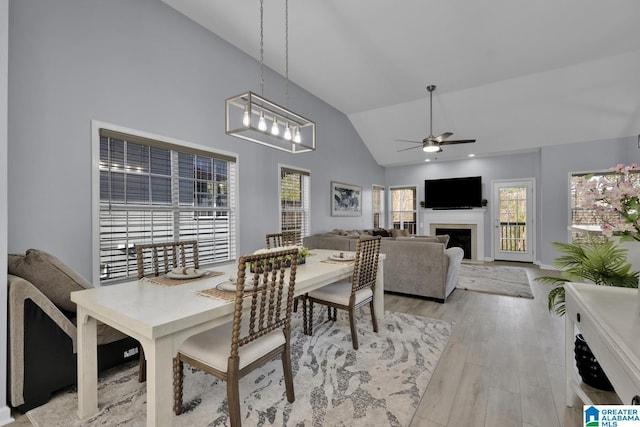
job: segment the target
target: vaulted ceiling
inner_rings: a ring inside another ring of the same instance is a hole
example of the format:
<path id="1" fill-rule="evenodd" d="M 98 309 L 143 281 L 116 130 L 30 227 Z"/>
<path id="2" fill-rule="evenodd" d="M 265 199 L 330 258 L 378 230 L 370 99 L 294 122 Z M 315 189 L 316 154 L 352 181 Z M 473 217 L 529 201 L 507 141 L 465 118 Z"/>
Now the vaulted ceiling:
<path id="1" fill-rule="evenodd" d="M 427 155 L 419 149 L 397 152 L 413 145 L 396 139 L 421 140 L 429 134 L 428 84 L 438 85 L 433 97 L 433 133 L 453 132 L 451 139 L 477 139 L 475 144 L 443 146 L 443 152 L 428 157 L 440 161 L 462 159 L 472 153 L 481 156 L 536 150 L 542 146 L 629 136 L 640 134 L 640 3 L 636 0 L 541 0 L 537 1 L 491 0 L 480 2 L 469 0 L 290 0 L 289 5 L 289 79 L 347 115 L 377 162 L 384 166 L 422 163 Z M 259 0 L 162 0 L 168 4 L 259 61 Z M 284 0 L 264 1 L 264 64 L 285 75 L 285 49 Z M 277 102 L 282 100 L 265 90 L 265 96 Z"/>

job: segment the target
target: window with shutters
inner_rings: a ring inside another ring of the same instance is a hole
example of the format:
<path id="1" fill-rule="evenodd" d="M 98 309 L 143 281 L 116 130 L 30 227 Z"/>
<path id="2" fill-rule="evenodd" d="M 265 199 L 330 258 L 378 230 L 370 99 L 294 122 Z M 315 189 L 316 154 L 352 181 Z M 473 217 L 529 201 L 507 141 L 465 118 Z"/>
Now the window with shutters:
<path id="1" fill-rule="evenodd" d="M 301 245 L 303 237 L 308 236 L 310 231 L 310 173 L 307 171 L 296 169 L 290 167 L 280 166 L 280 232 L 292 232 L 295 236 L 296 244 Z"/>
<path id="2" fill-rule="evenodd" d="M 624 175 L 610 171 L 593 171 L 595 172 L 577 173 L 571 174 L 570 179 L 570 204 L 571 226 L 580 226 L 597 230 L 606 223 L 615 223 L 619 216 L 614 212 L 609 212 L 603 217 L 599 216 L 593 206 L 594 202 L 583 194 L 577 191 L 579 184 L 584 185 L 584 181 L 595 181 L 604 186 L 614 187 L 619 181 L 624 180 Z M 598 233 L 586 233 L 573 230 L 571 233 L 571 239 L 572 243 L 586 243 L 592 239 L 599 240 L 606 240 L 606 238 Z M 636 171 L 632 171 L 628 177 L 634 187 L 640 183 L 640 172 Z"/>
<path id="3" fill-rule="evenodd" d="M 385 187 L 376 185 L 373 185 L 372 205 L 373 219 L 373 228 L 377 229 L 378 228 L 385 228 L 385 206 L 384 199 Z"/>
<path id="4" fill-rule="evenodd" d="M 417 205 L 416 201 L 417 189 L 414 185 L 410 187 L 394 187 L 390 188 L 391 198 L 391 216 L 394 229 L 408 229 L 410 234 L 416 234 L 417 228 Z"/>
<path id="5" fill-rule="evenodd" d="M 99 133 L 99 213 L 98 224 L 100 281 L 104 283 L 134 278 L 138 275 L 134 245 L 185 240 L 198 240 L 200 266 L 235 259 L 236 222 L 236 158 L 203 149 L 100 128 Z"/>

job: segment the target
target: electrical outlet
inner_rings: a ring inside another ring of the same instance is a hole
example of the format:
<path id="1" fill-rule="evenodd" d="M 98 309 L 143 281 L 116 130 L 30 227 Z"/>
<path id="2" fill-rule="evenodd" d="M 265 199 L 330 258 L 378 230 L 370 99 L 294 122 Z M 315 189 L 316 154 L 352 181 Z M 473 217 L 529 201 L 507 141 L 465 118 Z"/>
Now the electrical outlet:
<path id="1" fill-rule="evenodd" d="M 128 350 L 124 352 L 124 358 L 127 358 L 134 355 L 138 354 L 139 351 L 137 347 Z"/>

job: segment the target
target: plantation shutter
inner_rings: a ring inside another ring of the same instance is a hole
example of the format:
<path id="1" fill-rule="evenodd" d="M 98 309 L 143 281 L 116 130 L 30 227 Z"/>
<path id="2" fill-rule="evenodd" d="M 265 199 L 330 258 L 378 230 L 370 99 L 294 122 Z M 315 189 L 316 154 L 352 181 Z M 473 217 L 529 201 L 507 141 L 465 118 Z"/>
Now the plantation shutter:
<path id="1" fill-rule="evenodd" d="M 310 173 L 307 171 L 298 170 L 285 167 L 281 167 L 280 172 L 280 201 L 281 207 L 280 224 L 281 232 L 294 232 L 296 244 L 302 245 L 302 240 L 304 236 L 308 236 L 310 232 Z"/>
<path id="2" fill-rule="evenodd" d="M 134 245 L 185 240 L 198 240 L 199 260 L 201 265 L 227 261 L 235 259 L 236 223 L 236 159 L 230 156 L 127 134 L 100 129 L 100 282 L 114 281 L 137 277 L 137 268 Z"/>

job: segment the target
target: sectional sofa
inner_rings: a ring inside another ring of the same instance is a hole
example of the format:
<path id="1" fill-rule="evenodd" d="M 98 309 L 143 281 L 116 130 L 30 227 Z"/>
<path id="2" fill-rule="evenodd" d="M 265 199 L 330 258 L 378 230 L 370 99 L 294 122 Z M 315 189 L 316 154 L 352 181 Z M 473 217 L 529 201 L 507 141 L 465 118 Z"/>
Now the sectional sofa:
<path id="1" fill-rule="evenodd" d="M 464 253 L 462 249 L 457 247 L 447 248 L 449 235 L 435 236 L 411 236 L 402 230 L 393 230 L 389 233 L 385 230 L 343 230 L 337 229 L 330 232 L 308 236 L 303 239 L 303 245 L 309 248 L 327 249 L 339 251 L 355 251 L 358 237 L 369 235 L 382 235 L 381 252 L 387 255 L 384 265 L 384 292 L 392 292 L 423 297 L 444 302 L 458 284 L 458 272 Z"/>

